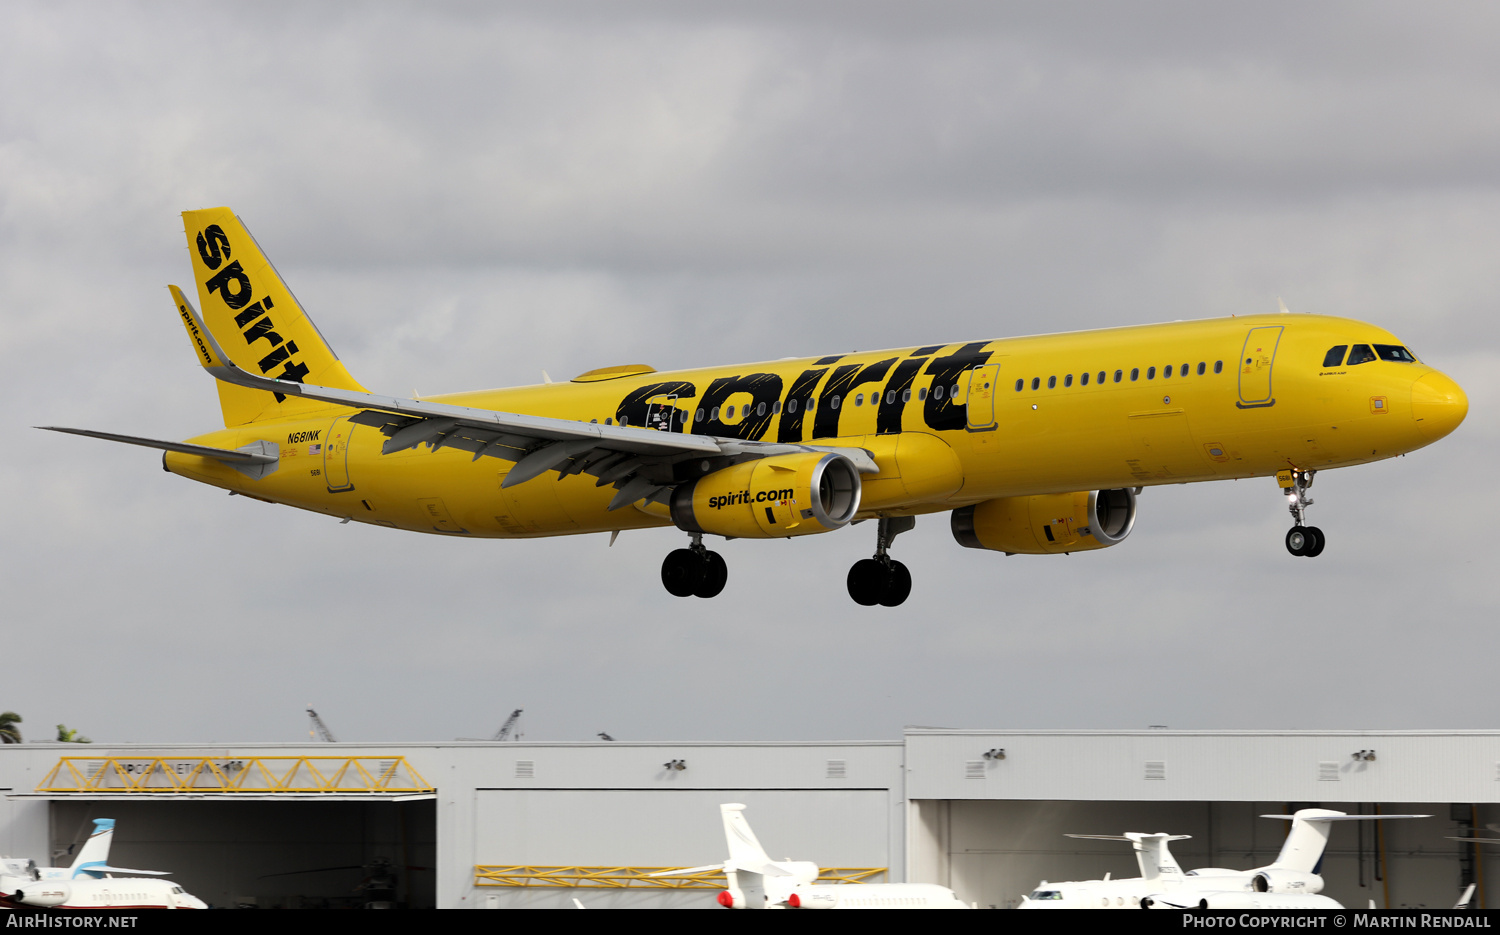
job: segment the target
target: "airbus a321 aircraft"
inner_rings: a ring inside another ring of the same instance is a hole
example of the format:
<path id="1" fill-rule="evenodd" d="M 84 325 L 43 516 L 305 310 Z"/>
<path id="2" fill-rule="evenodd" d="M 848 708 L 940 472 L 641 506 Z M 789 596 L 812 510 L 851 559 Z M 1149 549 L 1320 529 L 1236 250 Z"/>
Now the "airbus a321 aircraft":
<path id="1" fill-rule="evenodd" d="M 717 902 L 726 909 L 970 909 L 949 888 L 930 884 L 817 884 L 820 866 L 809 861 L 772 860 L 762 847 L 743 814 L 745 804 L 727 803 L 720 806 L 729 857 L 724 863 L 656 873 L 651 876 L 680 876 L 722 869 L 727 878 L 728 888 L 719 894 Z"/>
<path id="2" fill-rule="evenodd" d="M 33 861 L 0 857 L 0 908 L 100 909 L 137 908 L 206 909 L 206 904 L 171 881 L 151 878 L 165 876 L 165 872 L 112 867 L 107 864 L 115 825 L 114 819 L 94 819 L 95 828 L 69 868 L 37 868 Z"/>
<path id="3" fill-rule="evenodd" d="M 601 367 L 560 383 L 421 398 L 371 395 L 346 370 L 238 218 L 225 207 L 183 214 L 202 314 L 175 285 L 170 291 L 200 364 L 216 378 L 225 428 L 178 443 L 79 429 L 48 428 L 165 450 L 165 470 L 248 497 L 392 528 L 454 536 L 525 538 L 676 525 L 690 540 L 663 560 L 662 581 L 674 596 L 714 597 L 726 586 L 727 565 L 702 537 L 769 539 L 825 533 L 862 520 L 877 519 L 874 556 L 854 564 L 847 577 L 849 595 L 861 605 L 899 605 L 911 590 L 911 573 L 887 551 L 918 515 L 947 512 L 958 545 L 1010 554 L 1068 553 L 1117 546 L 1134 528 L 1137 491 L 1148 485 L 1276 476 L 1294 521 L 1285 542 L 1292 556 L 1317 556 L 1325 534 L 1304 522 L 1315 472 L 1385 459 L 1423 447 L 1455 430 L 1467 413 L 1467 397 L 1453 380 L 1419 360 L 1390 332 L 1355 320 L 1285 313 L 821 356 L 663 373 L 640 364 Z"/>
<path id="4" fill-rule="evenodd" d="M 1320 895 L 1324 880 L 1316 872 L 1326 847 L 1332 823 L 1339 821 L 1431 817 L 1426 815 L 1350 815 L 1338 811 L 1312 808 L 1299 810 L 1293 815 L 1267 815 L 1261 817 L 1291 820 L 1291 828 L 1276 861 L 1266 866 L 1244 871 L 1208 867 L 1184 873 L 1167 846 L 1170 841 L 1189 839 L 1188 835 L 1128 833 L 1124 835 L 1067 835 L 1072 838 L 1129 841 L 1133 845 L 1141 872 L 1140 878 L 1049 883 L 1044 881 L 1017 907 L 1023 909 L 1098 909 L 1103 908 L 1312 910 L 1343 908 L 1336 900 Z"/>

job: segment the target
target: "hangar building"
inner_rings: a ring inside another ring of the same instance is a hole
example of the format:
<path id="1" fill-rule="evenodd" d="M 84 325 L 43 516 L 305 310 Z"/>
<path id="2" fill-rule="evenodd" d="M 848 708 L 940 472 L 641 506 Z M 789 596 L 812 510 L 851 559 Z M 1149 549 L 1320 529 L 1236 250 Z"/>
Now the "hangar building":
<path id="1" fill-rule="evenodd" d="M 1011 908 L 1039 882 L 1138 875 L 1128 844 L 1065 838 L 1066 833 L 1168 832 L 1193 836 L 1172 846 L 1182 865 L 1250 868 L 1275 859 L 1287 822 L 1257 817 L 1315 805 L 1359 813 L 1427 813 L 1432 819 L 1336 825 L 1323 868 L 1327 894 L 1352 907 L 1446 907 L 1470 880 L 1480 884 L 1476 900 L 1500 899 L 1500 853 L 1450 839 L 1500 821 L 1500 731 L 1011 731 L 908 729 L 899 741 L 823 743 L 505 743 L 153 745 L 21 744 L 0 747 L 0 853 L 65 866 L 98 817 L 116 818 L 114 865 L 166 870 L 188 890 L 216 906 L 300 907 L 361 905 L 391 867 L 398 903 L 416 908 L 570 908 L 575 897 L 589 908 L 711 908 L 723 881 L 711 874 L 674 878 L 649 877 L 654 870 L 709 865 L 726 857 L 718 804 L 738 801 L 771 856 L 817 861 L 831 880 L 940 883 L 982 908 Z"/>

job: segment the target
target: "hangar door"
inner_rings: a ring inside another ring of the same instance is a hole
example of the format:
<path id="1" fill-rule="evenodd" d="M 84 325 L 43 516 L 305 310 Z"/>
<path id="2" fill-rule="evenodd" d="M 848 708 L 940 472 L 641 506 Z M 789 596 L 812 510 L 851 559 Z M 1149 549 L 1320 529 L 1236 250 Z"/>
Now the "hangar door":
<path id="1" fill-rule="evenodd" d="M 747 820 L 770 857 L 816 861 L 821 867 L 889 868 L 894 864 L 890 795 L 887 789 L 669 790 L 515 790 L 481 789 L 476 792 L 475 866 L 600 868 L 605 867 L 696 867 L 723 861 L 727 856 L 719 805 L 731 802 L 745 803 Z M 575 896 L 588 908 L 717 908 L 715 889 L 567 888 L 544 886 L 493 886 L 477 879 L 469 895 L 469 904 L 490 908 L 570 908 Z M 874 883 L 893 879 L 885 873 L 870 880 Z"/>

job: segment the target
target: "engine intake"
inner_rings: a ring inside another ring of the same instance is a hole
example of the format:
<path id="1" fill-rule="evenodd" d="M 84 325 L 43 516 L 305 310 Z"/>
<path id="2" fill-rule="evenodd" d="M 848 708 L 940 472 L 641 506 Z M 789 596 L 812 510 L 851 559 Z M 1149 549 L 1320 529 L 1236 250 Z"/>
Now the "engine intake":
<path id="1" fill-rule="evenodd" d="M 1052 554 L 1105 548 L 1122 542 L 1133 528 L 1136 512 L 1136 496 L 1130 487 L 1104 490 L 993 499 L 952 511 L 951 525 L 955 540 L 965 547 L 1001 551 L 1007 554 Z"/>
<path id="2" fill-rule="evenodd" d="M 1273 868 L 1259 871 L 1252 879 L 1252 889 L 1258 893 L 1287 894 L 1297 893 L 1306 894 L 1319 894 L 1323 887 L 1323 878 L 1317 874 L 1300 871 Z"/>
<path id="3" fill-rule="evenodd" d="M 777 538 L 825 532 L 846 526 L 858 511 L 862 487 L 857 469 L 848 458 L 832 453 L 810 452 L 776 456 L 740 463 L 677 486 L 670 499 L 672 521 L 684 531 L 740 538 Z"/>

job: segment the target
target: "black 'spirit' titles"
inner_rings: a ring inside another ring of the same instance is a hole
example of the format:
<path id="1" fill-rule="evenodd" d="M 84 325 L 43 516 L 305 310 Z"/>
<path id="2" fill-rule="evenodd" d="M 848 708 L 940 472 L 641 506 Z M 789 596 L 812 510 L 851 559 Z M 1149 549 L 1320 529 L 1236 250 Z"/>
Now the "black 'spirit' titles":
<path id="1" fill-rule="evenodd" d="M 690 400 L 697 395 L 694 383 L 678 381 L 647 384 L 628 393 L 617 407 L 615 417 L 618 424 L 675 432 L 690 431 L 686 426 L 692 421 L 692 410 L 678 410 L 676 400 L 681 396 Z M 666 401 L 649 402 L 656 397 L 667 397 Z"/>
<path id="2" fill-rule="evenodd" d="M 839 418 L 851 390 L 861 384 L 881 381 L 897 358 L 889 358 L 862 368 L 856 364 L 837 367 L 823 389 L 815 416 L 813 438 L 830 438 L 839 436 Z M 836 409 L 831 402 L 833 396 L 843 397 L 840 406 Z"/>
<path id="3" fill-rule="evenodd" d="M 795 400 L 797 404 L 797 412 L 788 412 L 785 405 L 778 424 L 778 434 L 777 441 L 781 443 L 798 443 L 802 441 L 804 417 L 808 399 L 813 397 L 818 383 L 828 371 L 826 367 L 818 369 L 805 370 L 794 380 L 787 396 L 788 401 Z"/>
<path id="4" fill-rule="evenodd" d="M 973 342 L 962 346 L 951 355 L 933 359 L 925 372 L 933 376 L 932 385 L 950 387 L 960 382 L 961 375 L 972 367 L 985 364 L 994 352 L 982 350 L 989 342 Z M 924 423 L 934 431 L 963 431 L 967 426 L 966 406 L 954 404 L 951 392 L 945 392 L 940 400 L 935 393 L 929 393 L 924 408 Z"/>
<path id="5" fill-rule="evenodd" d="M 908 392 L 915 377 L 927 359 L 918 357 L 906 359 L 900 362 L 885 387 L 884 397 L 880 400 L 877 421 L 877 434 L 899 434 L 902 429 L 902 420 L 905 404 L 903 393 Z"/>

